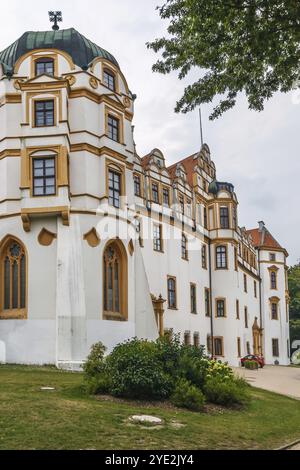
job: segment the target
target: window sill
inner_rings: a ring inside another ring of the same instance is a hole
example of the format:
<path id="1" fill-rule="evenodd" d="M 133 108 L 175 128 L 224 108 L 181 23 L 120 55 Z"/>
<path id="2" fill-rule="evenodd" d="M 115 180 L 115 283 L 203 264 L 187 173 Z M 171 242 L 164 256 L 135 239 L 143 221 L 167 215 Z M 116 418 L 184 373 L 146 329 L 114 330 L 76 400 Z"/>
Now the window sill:
<path id="1" fill-rule="evenodd" d="M 153 252 L 154 251 L 157 253 L 164 253 L 164 250 L 160 250 L 153 248 Z"/>
<path id="2" fill-rule="evenodd" d="M 104 312 L 103 314 L 103 318 L 104 320 L 119 321 L 127 321 L 127 317 L 126 319 L 122 314 L 120 314 L 113 312 Z"/>
<path id="3" fill-rule="evenodd" d="M 3 311 L 0 313 L 0 320 L 23 320 L 27 319 L 27 311 L 24 309 L 13 309 L 9 310 Z"/>

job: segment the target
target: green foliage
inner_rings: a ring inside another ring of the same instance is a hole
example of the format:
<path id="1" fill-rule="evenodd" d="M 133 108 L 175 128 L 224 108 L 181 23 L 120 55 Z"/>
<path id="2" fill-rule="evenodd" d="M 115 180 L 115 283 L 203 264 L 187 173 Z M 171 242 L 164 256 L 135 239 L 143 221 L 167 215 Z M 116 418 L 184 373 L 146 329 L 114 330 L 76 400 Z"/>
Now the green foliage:
<path id="1" fill-rule="evenodd" d="M 240 382 L 234 377 L 232 369 L 221 361 L 211 360 L 204 355 L 203 348 L 198 348 L 181 344 L 178 336 L 161 338 L 155 341 L 141 340 L 134 338 L 117 345 L 109 355 L 104 356 L 105 348 L 101 342 L 94 345 L 84 366 L 85 387 L 89 394 L 108 393 L 116 396 L 143 399 L 163 399 L 170 398 L 175 405 L 199 411 L 203 406 L 204 402 L 203 389 L 207 394 L 208 401 L 212 397 L 217 400 L 210 390 L 210 384 L 217 384 L 219 397 L 217 403 L 227 404 L 242 403 L 243 397 L 244 383 Z"/>
<path id="2" fill-rule="evenodd" d="M 290 314 L 290 320 L 300 320 L 300 263 L 299 263 L 289 268 L 288 273 L 288 280 L 290 299 L 290 304 L 289 308 Z M 300 335 L 298 333 L 298 339 L 300 339 Z"/>
<path id="3" fill-rule="evenodd" d="M 117 345 L 107 359 L 107 365 L 111 378 L 111 391 L 112 395 L 142 399 L 149 398 L 159 399 L 168 397 L 173 389 L 174 384 L 171 376 L 165 372 L 163 365 L 158 356 L 156 343 L 145 340 L 139 340 L 136 338 Z"/>
<path id="4" fill-rule="evenodd" d="M 256 361 L 250 360 L 246 360 L 244 363 L 244 367 L 248 369 L 253 370 L 258 369 L 258 363 Z"/>
<path id="5" fill-rule="evenodd" d="M 197 387 L 193 385 L 188 381 L 184 379 L 180 379 L 177 384 L 173 394 L 171 397 L 171 401 L 174 405 L 182 408 L 186 408 L 193 411 L 201 411 L 205 403 L 205 398 L 202 392 Z"/>
<path id="6" fill-rule="evenodd" d="M 204 103 L 210 103 L 217 95 L 223 95 L 210 118 L 215 119 L 234 106 L 239 92 L 244 91 L 248 99 L 249 108 L 258 111 L 263 110 L 265 100 L 269 99 L 276 91 L 287 92 L 293 89 L 295 82 L 299 85 L 300 56 L 299 52 L 300 30 L 300 3 L 295 0 L 286 1 L 278 0 L 241 0 L 237 1 L 201 0 L 165 0 L 165 4 L 158 9 L 162 20 L 169 20 L 168 36 L 158 39 L 146 45 L 156 52 L 161 52 L 163 57 L 152 66 L 154 71 L 166 74 L 176 70 L 181 80 L 194 68 L 199 71 L 199 79 L 186 88 L 182 97 L 177 103 L 175 111 L 185 113 Z"/>
<path id="7" fill-rule="evenodd" d="M 290 320 L 290 339 L 291 345 L 294 340 L 300 340 L 300 319 L 298 320 Z"/>
<path id="8" fill-rule="evenodd" d="M 226 406 L 230 406 L 238 404 L 243 405 L 249 403 L 250 397 L 249 391 L 249 387 L 243 379 L 230 379 L 224 380 L 218 377 L 214 377 L 207 381 L 204 387 L 204 392 L 206 399 L 210 402 Z"/>
<path id="9" fill-rule="evenodd" d="M 97 342 L 99 343 L 94 344 L 91 348 L 90 354 L 88 356 L 86 361 L 83 366 L 83 370 L 86 376 L 90 377 L 94 377 L 99 374 L 104 372 L 105 366 L 104 356 L 106 349 L 102 342 Z"/>

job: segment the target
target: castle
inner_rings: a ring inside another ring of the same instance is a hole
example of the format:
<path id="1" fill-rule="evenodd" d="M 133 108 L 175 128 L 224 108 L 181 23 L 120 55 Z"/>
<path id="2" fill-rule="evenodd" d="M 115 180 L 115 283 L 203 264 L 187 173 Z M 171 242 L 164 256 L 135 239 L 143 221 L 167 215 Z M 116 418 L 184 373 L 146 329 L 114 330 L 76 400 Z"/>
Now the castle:
<path id="1" fill-rule="evenodd" d="M 168 167 L 163 152 L 156 148 L 144 157 L 139 156 L 135 148 L 132 123 L 135 99 L 116 60 L 112 55 L 72 29 L 42 32 L 27 32 L 0 54 L 0 362 L 34 364 L 55 364 L 59 367 L 76 368 L 85 360 L 92 344 L 101 340 L 110 350 L 118 343 L 135 336 L 152 340 L 161 335 L 175 333 L 187 344 L 204 345 L 207 353 L 237 366 L 245 354 L 263 354 L 267 363 L 289 364 L 289 331 L 286 251 L 269 232 L 262 221 L 257 229 L 247 230 L 238 226 L 238 201 L 232 184 L 218 181 L 209 148 L 206 144 L 196 153 Z"/>

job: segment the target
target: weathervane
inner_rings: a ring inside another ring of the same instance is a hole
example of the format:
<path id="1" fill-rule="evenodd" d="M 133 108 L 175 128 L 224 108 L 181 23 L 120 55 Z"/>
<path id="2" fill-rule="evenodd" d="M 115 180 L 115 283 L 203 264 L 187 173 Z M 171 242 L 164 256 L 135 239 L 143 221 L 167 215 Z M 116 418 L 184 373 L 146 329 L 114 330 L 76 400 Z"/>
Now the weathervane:
<path id="1" fill-rule="evenodd" d="M 62 22 L 62 12 L 60 11 L 50 11 L 48 12 L 49 16 L 49 19 L 51 23 L 55 23 L 54 24 L 52 27 L 53 30 L 55 31 L 59 30 L 58 22 Z"/>

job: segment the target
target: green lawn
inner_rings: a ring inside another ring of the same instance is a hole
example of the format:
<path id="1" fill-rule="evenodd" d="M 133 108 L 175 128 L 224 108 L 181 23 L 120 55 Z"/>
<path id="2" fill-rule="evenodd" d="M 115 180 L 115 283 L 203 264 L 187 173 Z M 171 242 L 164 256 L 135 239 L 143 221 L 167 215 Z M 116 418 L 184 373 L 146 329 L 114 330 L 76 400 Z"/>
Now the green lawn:
<path id="1" fill-rule="evenodd" d="M 196 413 L 159 406 L 146 407 L 139 403 L 123 403 L 86 396 L 81 387 L 83 374 L 63 372 L 50 367 L 39 368 L 15 366 L 0 366 L 0 449 L 241 449 L 272 449 L 300 437 L 300 402 L 292 399 L 257 389 L 252 389 L 252 403 L 243 411 L 218 409 L 209 413 Z M 128 423 L 128 417 L 137 413 L 154 415 L 163 418 L 164 425 L 154 429 Z M 41 386 L 54 386 L 56 391 L 40 391 Z M 185 426 L 174 425 L 174 421 Z"/>

